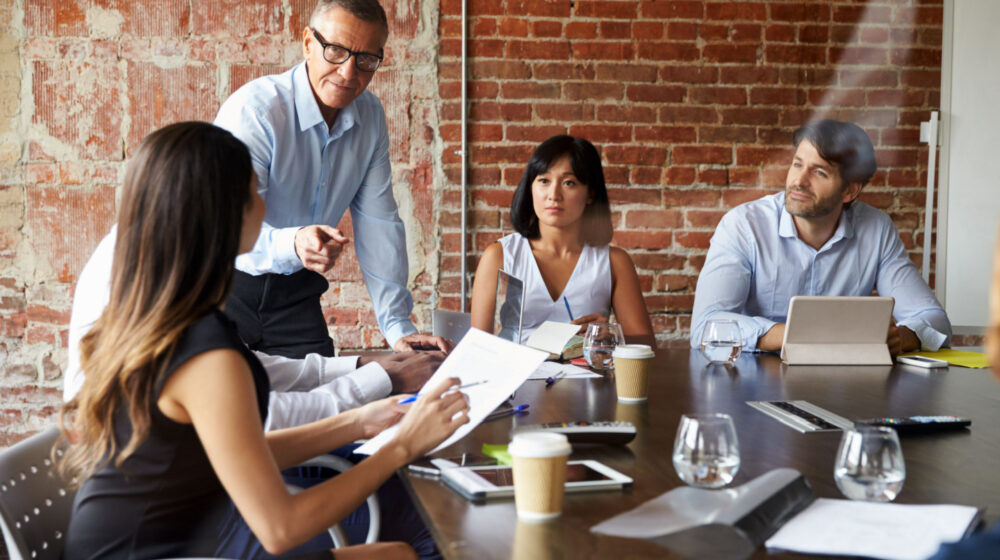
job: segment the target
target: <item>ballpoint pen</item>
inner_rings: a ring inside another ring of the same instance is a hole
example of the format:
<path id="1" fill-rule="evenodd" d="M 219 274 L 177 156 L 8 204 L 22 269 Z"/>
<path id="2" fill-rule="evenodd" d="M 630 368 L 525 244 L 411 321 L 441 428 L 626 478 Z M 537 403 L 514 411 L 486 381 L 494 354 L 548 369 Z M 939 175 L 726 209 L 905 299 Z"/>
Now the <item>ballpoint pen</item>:
<path id="1" fill-rule="evenodd" d="M 490 413 L 483 421 L 488 421 L 518 414 L 528 409 L 530 405 L 526 404 L 522 404 L 511 408 L 497 411 Z"/>
<path id="2" fill-rule="evenodd" d="M 568 314 L 571 321 L 573 321 L 574 317 L 567 299 L 565 295 L 562 297 Z"/>
<path id="3" fill-rule="evenodd" d="M 561 371 L 554 375 L 555 376 L 550 376 L 546 378 L 545 383 L 546 387 L 550 386 L 561 378 L 565 376 L 565 371 Z"/>
<path id="4" fill-rule="evenodd" d="M 460 386 L 456 388 L 449 389 L 449 391 L 465 389 L 474 386 L 487 383 L 489 380 L 480 380 L 468 383 Z M 396 404 L 409 404 L 416 401 L 420 394 L 414 394 L 400 401 Z"/>

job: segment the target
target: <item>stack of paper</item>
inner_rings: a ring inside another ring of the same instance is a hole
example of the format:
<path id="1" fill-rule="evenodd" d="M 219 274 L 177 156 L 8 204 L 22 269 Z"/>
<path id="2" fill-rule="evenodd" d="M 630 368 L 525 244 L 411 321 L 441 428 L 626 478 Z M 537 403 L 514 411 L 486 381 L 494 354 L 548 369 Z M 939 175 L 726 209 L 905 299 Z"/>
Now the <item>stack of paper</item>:
<path id="1" fill-rule="evenodd" d="M 973 507 L 953 505 L 907 505 L 828 499 L 818 499 L 807 508 L 789 521 L 765 543 L 768 548 L 811 554 L 860 556 L 891 560 L 922 560 L 935 553 L 942 543 L 956 541 L 964 536 L 978 516 L 978 510 Z"/>

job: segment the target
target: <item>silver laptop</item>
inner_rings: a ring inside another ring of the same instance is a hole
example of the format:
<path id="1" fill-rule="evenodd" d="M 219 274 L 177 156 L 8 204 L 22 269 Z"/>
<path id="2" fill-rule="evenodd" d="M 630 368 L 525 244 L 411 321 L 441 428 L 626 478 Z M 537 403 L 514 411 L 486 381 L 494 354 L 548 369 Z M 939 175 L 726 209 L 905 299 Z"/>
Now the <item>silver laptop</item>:
<path id="1" fill-rule="evenodd" d="M 524 284 L 522 280 L 509 274 L 502 270 L 498 270 L 494 325 L 499 325 L 499 330 L 496 335 L 506 340 L 519 344 L 521 343 L 522 320 L 524 300 Z"/>
<path id="2" fill-rule="evenodd" d="M 432 318 L 432 334 L 436 336 L 440 336 L 449 340 L 457 344 L 463 338 L 470 328 L 471 324 L 471 317 L 469 313 L 441 310 L 434 310 Z"/>
<path id="3" fill-rule="evenodd" d="M 791 300 L 786 325 L 781 353 L 782 360 L 790 365 L 802 364 L 813 365 L 891 365 L 892 361 L 886 341 L 894 303 L 893 297 L 794 296 Z"/>

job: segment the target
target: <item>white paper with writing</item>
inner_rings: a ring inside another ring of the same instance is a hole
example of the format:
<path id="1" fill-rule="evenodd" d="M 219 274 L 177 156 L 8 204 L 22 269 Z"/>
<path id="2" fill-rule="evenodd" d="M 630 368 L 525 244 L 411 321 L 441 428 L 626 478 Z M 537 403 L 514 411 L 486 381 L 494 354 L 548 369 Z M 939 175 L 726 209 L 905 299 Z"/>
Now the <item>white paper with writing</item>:
<path id="1" fill-rule="evenodd" d="M 942 542 L 951 542 L 961 539 L 978 512 L 974 507 L 954 505 L 908 505 L 828 499 L 821 498 L 790 520 L 766 542 L 767 548 L 814 554 L 860 556 L 892 560 L 922 560 L 935 553 Z"/>
<path id="2" fill-rule="evenodd" d="M 472 329 L 452 351 L 433 375 L 425 384 L 425 388 L 433 387 L 447 377 L 459 377 L 462 384 L 487 381 L 463 390 L 469 398 L 470 406 L 469 416 L 470 422 L 462 426 L 449 438 L 430 453 L 451 445 L 473 430 L 491 412 L 509 397 L 547 357 L 547 353 L 507 341 L 477 329 Z M 359 447 L 355 453 L 371 455 L 394 437 L 398 428 L 393 425 Z"/>

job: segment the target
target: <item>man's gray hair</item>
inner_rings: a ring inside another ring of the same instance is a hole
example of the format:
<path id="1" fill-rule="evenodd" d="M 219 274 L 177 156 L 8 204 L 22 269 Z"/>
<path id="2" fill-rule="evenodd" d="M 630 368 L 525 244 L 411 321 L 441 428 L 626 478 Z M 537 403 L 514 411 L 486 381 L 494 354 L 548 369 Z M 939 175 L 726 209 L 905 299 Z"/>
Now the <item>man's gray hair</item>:
<path id="1" fill-rule="evenodd" d="M 316 5 L 310 17 L 309 24 L 315 29 L 319 22 L 318 20 L 329 10 L 335 8 L 342 8 L 360 20 L 381 25 L 386 39 L 388 38 L 389 31 L 386 13 L 377 0 L 318 0 Z"/>

